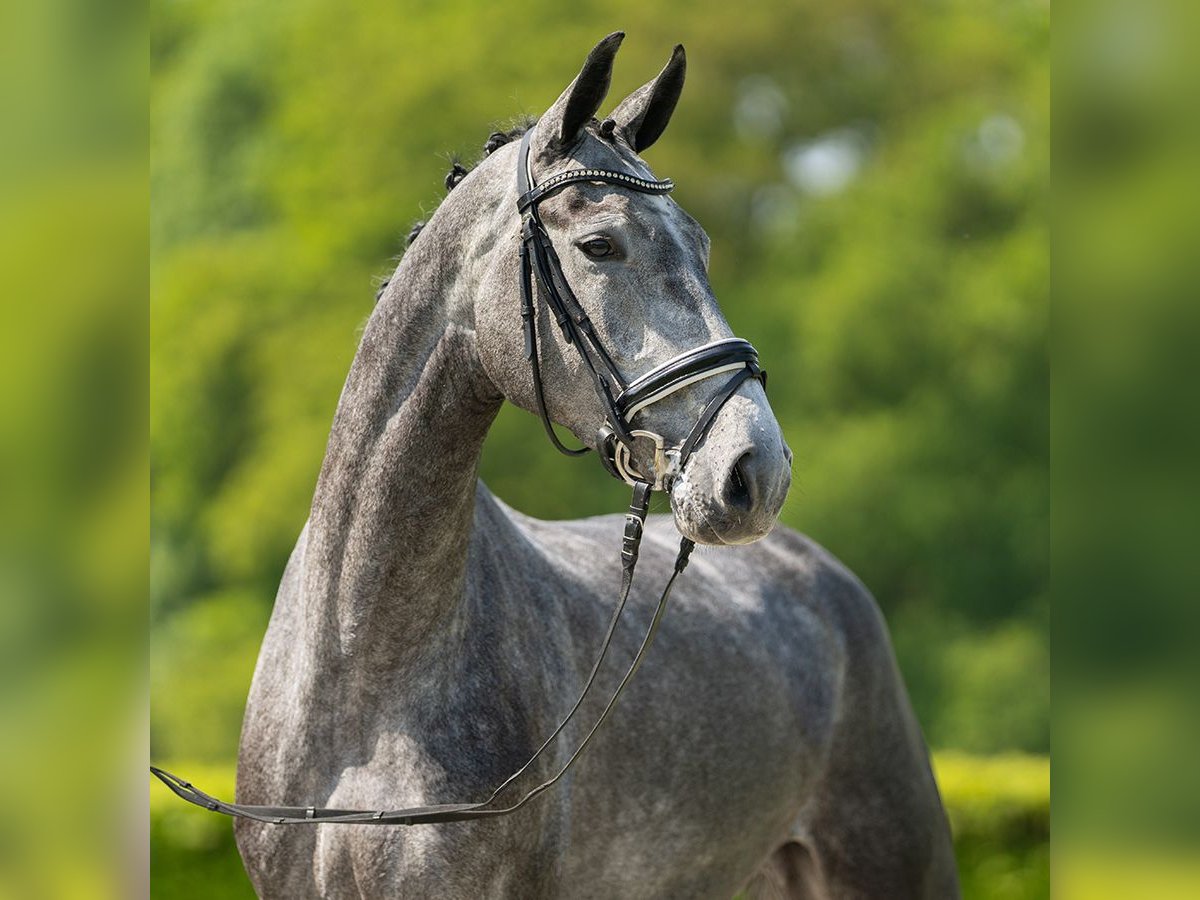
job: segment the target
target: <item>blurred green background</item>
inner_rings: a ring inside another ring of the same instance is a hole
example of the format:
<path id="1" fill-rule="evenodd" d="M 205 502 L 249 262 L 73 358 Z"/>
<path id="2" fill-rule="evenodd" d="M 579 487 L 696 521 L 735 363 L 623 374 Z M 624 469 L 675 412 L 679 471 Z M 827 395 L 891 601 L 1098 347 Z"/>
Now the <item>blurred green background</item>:
<path id="1" fill-rule="evenodd" d="M 410 223 L 435 209 L 452 156 L 473 163 L 493 128 L 548 107 L 604 33 L 625 29 L 609 106 L 657 72 L 676 41 L 688 47 L 689 80 L 669 131 L 646 157 L 713 238 L 711 281 L 735 332 L 755 342 L 771 374 L 771 400 L 796 457 L 794 486 L 782 520 L 819 540 L 863 578 L 882 606 L 954 820 L 967 897 L 1028 898 L 1049 896 L 1049 268 L 1049 6 L 1032 0 L 848 0 L 844 2 L 524 4 L 378 2 L 181 0 L 153 5 L 151 48 L 151 756 L 228 792 L 246 690 L 282 568 L 305 519 L 335 404 L 378 284 L 392 269 Z M 530 415 L 507 408 L 488 438 L 482 478 L 517 509 L 552 518 L 616 511 L 626 497 L 595 463 L 570 463 L 552 452 Z M 154 896 L 184 897 L 248 891 L 225 821 L 176 805 L 155 789 L 151 823 Z"/>

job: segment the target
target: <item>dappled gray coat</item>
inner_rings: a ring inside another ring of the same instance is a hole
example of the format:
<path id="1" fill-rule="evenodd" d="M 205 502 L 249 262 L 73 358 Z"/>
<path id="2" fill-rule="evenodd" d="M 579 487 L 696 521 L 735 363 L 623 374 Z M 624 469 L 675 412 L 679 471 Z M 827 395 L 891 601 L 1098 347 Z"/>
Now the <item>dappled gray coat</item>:
<path id="1" fill-rule="evenodd" d="M 721 412 L 706 440 L 670 489 L 672 515 L 650 518 L 627 622 L 618 630 L 599 694 L 609 690 L 628 661 L 674 558 L 676 530 L 703 544 L 681 581 L 650 656 L 586 756 L 560 785 L 510 817 L 420 827 L 275 826 L 239 820 L 236 840 L 255 887 L 265 897 L 729 898 L 741 888 L 784 897 L 941 898 L 958 896 L 950 840 L 921 736 L 899 677 L 881 616 L 863 586 L 827 552 L 774 522 L 789 488 L 791 458 L 760 384 L 748 380 Z M 574 701 L 597 651 L 619 582 L 620 516 L 556 523 L 533 520 L 506 507 L 476 479 L 480 446 L 503 399 L 532 410 L 534 402 L 519 313 L 516 145 L 504 143 L 461 180 L 407 252 L 369 320 L 339 403 L 310 514 L 283 577 L 249 697 L 239 758 L 238 801 L 378 809 L 480 799 L 526 760 Z M 679 352 L 731 334 L 706 281 L 708 238 L 674 200 L 581 183 L 545 201 L 541 212 L 568 279 L 617 365 L 632 378 Z M 651 175 L 638 154 L 662 134 L 684 83 L 682 47 L 658 77 L 622 101 L 603 128 L 593 117 L 605 97 L 620 34 L 599 43 L 575 80 L 535 126 L 532 160 L 539 177 L 580 165 Z M 604 415 L 590 380 L 543 308 L 539 336 L 548 405 L 554 421 L 590 444 Z M 714 390 L 703 381 L 646 411 L 647 426 L 675 440 L 687 432 Z M 599 709 L 589 702 L 529 778 L 529 786 L 557 770 Z"/>

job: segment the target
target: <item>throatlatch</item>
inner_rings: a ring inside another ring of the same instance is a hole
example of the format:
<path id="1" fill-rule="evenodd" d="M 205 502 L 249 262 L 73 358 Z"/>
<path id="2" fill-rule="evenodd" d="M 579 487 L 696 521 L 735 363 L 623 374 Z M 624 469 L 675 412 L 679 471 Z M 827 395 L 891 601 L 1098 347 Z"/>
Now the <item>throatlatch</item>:
<path id="1" fill-rule="evenodd" d="M 680 354 L 627 383 L 600 341 L 587 314 L 570 289 L 558 257 L 538 214 L 538 203 L 567 185 L 583 182 L 607 183 L 648 194 L 667 194 L 674 186 L 670 180 L 656 181 L 621 172 L 588 168 L 563 171 L 539 185 L 533 179 L 529 156 L 532 128 L 522 138 L 518 166 L 518 209 L 522 216 L 520 256 L 524 351 L 531 368 L 538 412 L 552 444 L 567 455 L 580 455 L 590 448 L 569 449 L 558 439 L 548 415 L 540 371 L 535 290 L 540 294 L 567 342 L 577 348 L 604 407 L 606 419 L 596 438 L 600 457 L 608 472 L 633 486 L 633 496 L 625 520 L 621 549 L 622 581 L 619 598 L 595 662 L 577 701 L 529 760 L 503 782 L 483 802 L 443 804 L 391 810 L 355 810 L 305 806 L 264 806 L 228 803 L 212 797 L 181 778 L 154 766 L 150 771 L 182 799 L 220 814 L 278 825 L 331 823 L 377 825 L 413 825 L 464 821 L 513 813 L 559 781 L 580 757 L 638 669 L 657 632 L 675 581 L 686 567 L 695 544 L 684 536 L 671 574 L 635 656 L 598 718 L 566 762 L 550 777 L 507 806 L 494 805 L 503 792 L 531 768 L 574 717 L 593 686 L 606 657 L 631 590 L 650 501 L 654 490 L 668 490 L 708 431 L 722 407 L 746 380 L 767 381 L 753 346 L 739 338 L 720 339 Z M 633 427 L 635 417 L 643 410 L 682 389 L 721 374 L 732 375 L 705 405 L 693 428 L 679 445 L 669 445 L 661 435 Z M 639 472 L 631 460 L 637 439 L 653 442 L 652 475 Z"/>

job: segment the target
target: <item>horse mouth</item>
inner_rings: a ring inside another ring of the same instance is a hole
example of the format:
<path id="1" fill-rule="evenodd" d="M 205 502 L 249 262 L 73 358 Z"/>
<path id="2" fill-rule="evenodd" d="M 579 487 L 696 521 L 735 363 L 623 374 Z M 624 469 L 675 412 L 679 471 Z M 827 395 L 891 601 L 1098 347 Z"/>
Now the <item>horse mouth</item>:
<path id="1" fill-rule="evenodd" d="M 756 542 L 769 534 L 777 521 L 778 510 L 769 511 L 761 509 L 749 511 L 718 509 L 713 501 L 697 496 L 695 491 L 682 479 L 677 479 L 670 494 L 672 509 L 676 526 L 680 533 L 698 544 L 721 547 L 740 546 Z"/>

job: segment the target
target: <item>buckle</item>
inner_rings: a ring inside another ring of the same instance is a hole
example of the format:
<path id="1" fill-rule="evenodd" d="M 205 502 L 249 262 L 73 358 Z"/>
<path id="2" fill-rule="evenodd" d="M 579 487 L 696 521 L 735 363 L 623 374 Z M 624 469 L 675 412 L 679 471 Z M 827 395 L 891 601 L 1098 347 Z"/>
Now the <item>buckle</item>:
<path id="1" fill-rule="evenodd" d="M 624 539 L 627 541 L 633 541 L 640 540 L 644 526 L 643 519 L 637 514 L 630 512 L 625 515 Z"/>

